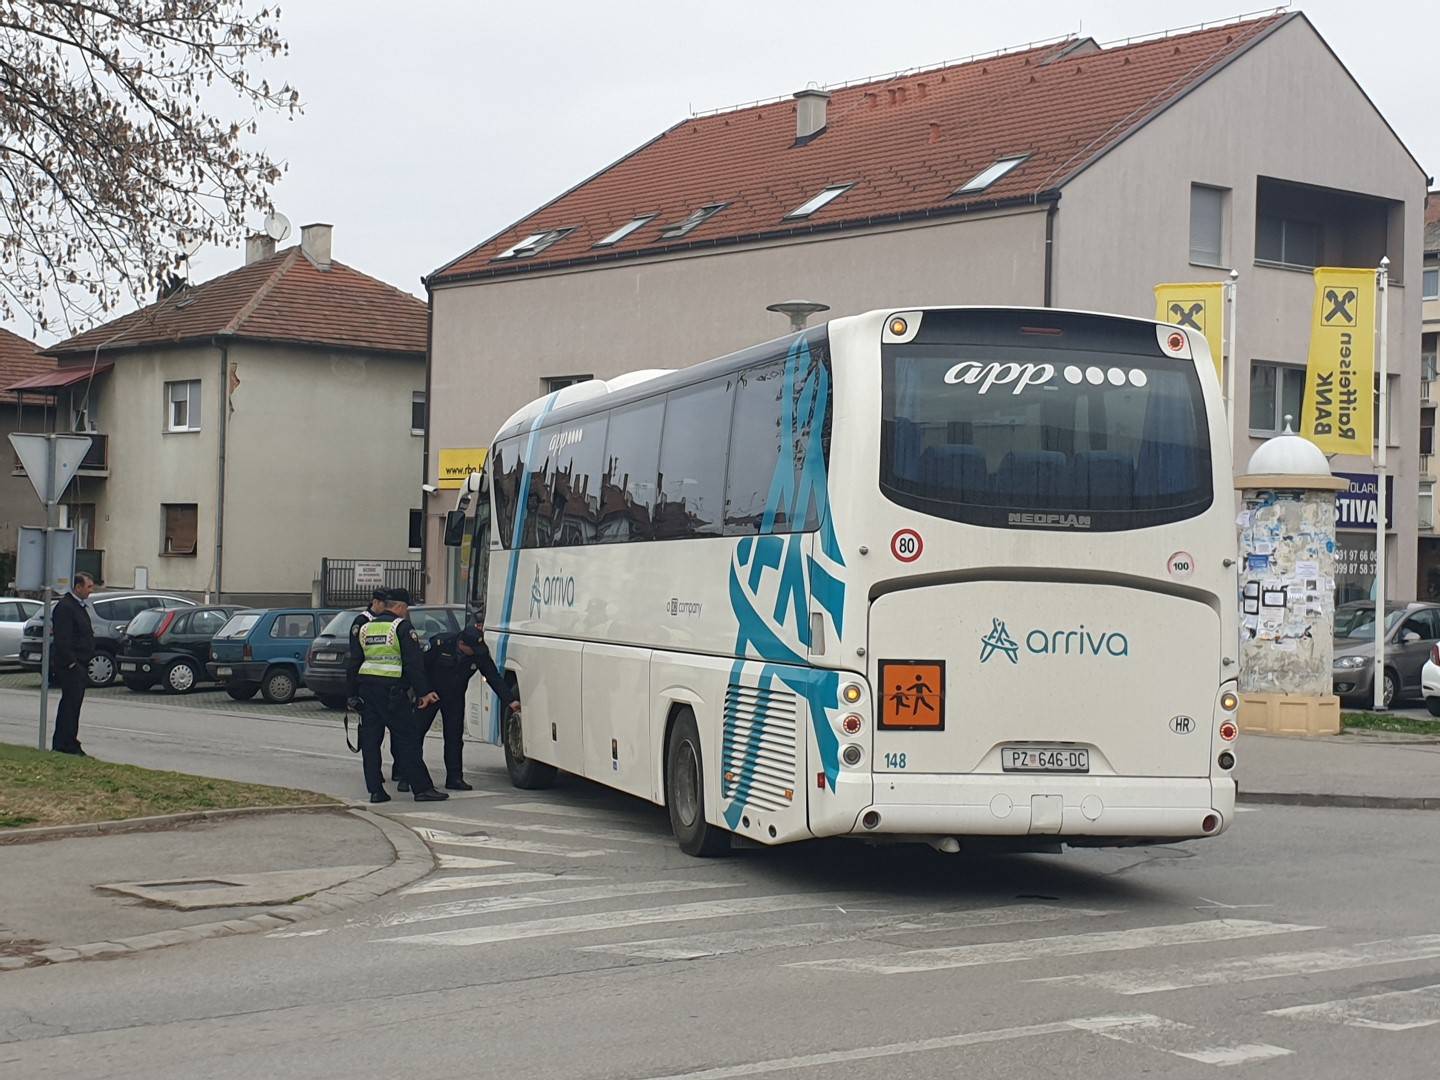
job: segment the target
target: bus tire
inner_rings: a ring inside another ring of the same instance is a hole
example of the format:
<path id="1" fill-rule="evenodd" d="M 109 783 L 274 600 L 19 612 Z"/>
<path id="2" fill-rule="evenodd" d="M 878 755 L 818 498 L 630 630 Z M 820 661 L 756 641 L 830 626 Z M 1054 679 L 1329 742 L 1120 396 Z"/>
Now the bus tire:
<path id="1" fill-rule="evenodd" d="M 506 768 L 513 787 L 524 790 L 536 790 L 550 788 L 555 782 L 558 771 L 555 766 L 527 758 L 524 752 L 522 719 L 502 703 L 500 708 L 505 709 L 503 721 L 504 736 L 503 740 Z"/>
<path id="2" fill-rule="evenodd" d="M 697 857 L 715 857 L 729 852 L 731 836 L 728 831 L 710 824 L 706 819 L 705 804 L 703 754 L 694 713 L 686 706 L 677 715 L 666 749 L 665 778 L 666 802 L 673 831 L 682 852 Z"/>

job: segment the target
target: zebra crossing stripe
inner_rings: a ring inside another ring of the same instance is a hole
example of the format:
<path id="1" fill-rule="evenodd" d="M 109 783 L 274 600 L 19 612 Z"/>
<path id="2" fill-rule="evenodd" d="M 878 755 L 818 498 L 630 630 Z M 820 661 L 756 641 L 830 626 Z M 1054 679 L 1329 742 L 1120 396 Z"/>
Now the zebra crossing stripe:
<path id="1" fill-rule="evenodd" d="M 1293 1054 L 1292 1050 L 1264 1043 L 1227 1044 L 1223 1035 L 1149 1014 L 1101 1017 L 1070 1021 L 1072 1027 L 1116 1041 L 1166 1053 L 1200 1063 L 1221 1066 L 1232 1066 Z"/>
<path id="2" fill-rule="evenodd" d="M 874 932 L 909 933 L 931 933 L 1005 924 L 1054 921 L 1072 917 L 1096 917 L 1106 915 L 1107 911 L 1021 904 L 1008 907 L 942 913 L 897 921 L 892 914 L 852 919 L 844 923 L 809 923 L 776 927 L 748 928 L 704 934 L 582 947 L 580 951 L 665 961 L 690 960 L 773 947 L 781 948 L 806 946 L 850 940 Z"/>
<path id="3" fill-rule="evenodd" d="M 520 813 L 536 813 L 555 816 L 579 818 L 593 822 L 606 815 L 606 811 L 599 808 L 579 806 L 567 804 L 531 801 L 518 803 L 496 804 L 489 809 Z"/>
<path id="4" fill-rule="evenodd" d="M 1277 1017 L 1319 1021 L 1392 1032 L 1416 1029 L 1440 1024 L 1440 983 L 1408 990 L 1384 993 L 1279 1009 L 1268 1011 L 1266 1015 Z"/>
<path id="5" fill-rule="evenodd" d="M 474 828 L 489 830 L 527 832 L 558 836 L 576 837 L 588 840 L 597 840 L 674 848 L 674 840 L 668 837 L 659 837 L 651 834 L 598 827 L 577 827 L 546 823 L 521 823 L 477 820 L 469 822 Z"/>
<path id="6" fill-rule="evenodd" d="M 514 865 L 511 861 L 487 859 L 441 852 L 436 854 L 437 865 L 441 869 L 486 869 Z"/>
<path id="7" fill-rule="evenodd" d="M 567 881 L 596 880 L 592 876 L 539 872 L 516 872 L 501 874 L 458 875 L 430 878 L 400 891 L 402 896 L 486 888 L 493 888 L 555 881 L 562 878 Z"/>
<path id="8" fill-rule="evenodd" d="M 798 962 L 787 966 L 872 974 L 907 974 L 976 966 L 1139 949 L 1234 940 L 1322 929 L 1318 927 L 1245 920 L 1220 919 L 1188 923 L 1135 928 L 1129 930 L 1071 935 L 907 951 L 891 957 L 847 958 Z"/>
<path id="9" fill-rule="evenodd" d="M 1425 935 L 1408 938 L 1381 940 L 1352 946 L 1251 957 L 1237 957 L 1199 965 L 1174 965 L 1161 968 L 1093 973 L 1033 980 L 1039 982 L 1081 985 L 1127 995 L 1138 995 L 1201 987 L 1425 960 L 1440 957 L 1440 935 Z"/>
<path id="10" fill-rule="evenodd" d="M 429 843 L 445 846 L 487 849 L 568 858 L 591 858 L 615 853 L 606 849 L 580 849 L 531 841 L 489 837 L 484 835 L 469 836 L 436 829 L 420 828 L 413 830 Z"/>
<path id="11" fill-rule="evenodd" d="M 443 903 L 389 913 L 380 920 L 382 926 L 397 926 L 504 911 L 556 905 L 600 901 L 630 896 L 705 890 L 735 887 L 729 884 L 691 881 L 641 881 L 554 889 L 527 895 L 489 897 Z"/>
<path id="12" fill-rule="evenodd" d="M 559 935 L 598 932 L 671 922 L 684 922 L 824 907 L 850 900 L 849 896 L 806 893 L 689 903 L 645 909 L 634 909 L 459 929 L 384 939 L 387 943 L 438 945 L 481 945 Z M 645 883 L 649 891 L 655 883 Z"/>

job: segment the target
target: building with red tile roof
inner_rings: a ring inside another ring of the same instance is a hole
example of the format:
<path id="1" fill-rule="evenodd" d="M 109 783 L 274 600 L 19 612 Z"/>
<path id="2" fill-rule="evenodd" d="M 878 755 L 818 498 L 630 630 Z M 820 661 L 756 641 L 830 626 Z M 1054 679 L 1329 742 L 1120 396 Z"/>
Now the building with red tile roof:
<path id="1" fill-rule="evenodd" d="M 244 603 L 309 601 L 323 558 L 411 559 L 411 518 L 419 515 L 428 309 L 423 301 L 332 258 L 332 227 L 310 224 L 297 245 L 277 252 L 268 237 L 250 237 L 243 267 L 203 283 L 177 285 L 154 303 L 44 349 L 46 370 L 4 384 L 29 400 L 50 400 L 59 429 L 91 433 L 92 452 L 66 496 L 65 517 L 80 532 L 81 561 L 111 586 L 144 586 Z"/>
<path id="2" fill-rule="evenodd" d="M 437 268 L 426 280 L 432 313 L 431 420 L 426 476 L 434 478 L 439 450 L 482 445 L 514 409 L 577 374 L 609 379 L 628 370 L 681 367 L 771 338 L 787 329 L 774 304 L 797 299 L 819 302 L 830 319 L 879 308 L 956 304 L 1055 306 L 1153 317 L 1157 282 L 1238 280 L 1234 458 L 1240 466 L 1300 403 L 1315 265 L 1391 265 L 1390 371 L 1402 387 L 1416 383 L 1420 280 L 1426 174 L 1311 22 L 1299 11 L 1282 11 L 1108 43 L 1072 37 L 689 117 Z M 1397 486 L 1393 595 L 1414 592 L 1417 461 L 1412 448 L 1391 465 Z M 1393 429 L 1404 447 L 1417 442 L 1415 411 L 1396 408 Z M 1367 459 L 1336 460 L 1337 471 L 1374 472 Z M 426 537 L 439 536 L 437 506 Z M 1358 551 L 1365 537 L 1341 536 Z"/>
<path id="3" fill-rule="evenodd" d="M 14 457 L 7 436 L 13 432 L 46 430 L 50 420 L 44 400 L 32 399 L 28 402 L 20 395 L 3 388 L 21 380 L 42 377 L 55 368 L 55 361 L 43 355 L 36 344 L 8 330 L 0 328 L 0 450 L 4 450 L 0 463 L 0 561 L 16 551 L 16 530 L 19 525 L 44 525 L 44 511 L 27 477 L 13 466 Z M 9 578 L 0 581 L 0 591 L 8 590 Z"/>

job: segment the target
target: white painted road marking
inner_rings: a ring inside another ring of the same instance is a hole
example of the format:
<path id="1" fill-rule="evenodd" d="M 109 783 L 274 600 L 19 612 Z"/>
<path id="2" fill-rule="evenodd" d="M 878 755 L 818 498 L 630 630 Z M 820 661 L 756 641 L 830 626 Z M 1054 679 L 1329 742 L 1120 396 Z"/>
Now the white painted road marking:
<path id="1" fill-rule="evenodd" d="M 536 813 L 595 821 L 602 817 L 606 816 L 606 812 L 595 808 L 576 806 L 568 804 L 553 804 L 539 801 L 502 804 L 495 804 L 494 809 L 504 811 L 522 813 Z"/>
<path id="2" fill-rule="evenodd" d="M 1392 992 L 1272 1010 L 1265 1014 L 1270 1016 L 1321 1021 L 1391 1032 L 1410 1030 L 1440 1024 L 1440 983 L 1409 990 Z"/>
<path id="3" fill-rule="evenodd" d="M 782 1058 L 651 1077 L 645 1080 L 721 1080 L 856 1061 L 877 1059 L 1048 1035 L 1072 1033 L 1078 1029 L 1065 1022 L 1058 1022 L 1000 1029 L 853 1049 Z"/>
<path id="4" fill-rule="evenodd" d="M 1205 1064 L 1221 1066 L 1231 1066 L 1293 1054 L 1292 1050 L 1264 1043 L 1226 1045 L 1225 1036 L 1149 1014 L 1099 1017 L 1069 1022 L 1074 1027 L 1109 1039 L 1166 1053 Z"/>
<path id="5" fill-rule="evenodd" d="M 1137 995 L 1208 986 L 1416 961 L 1440 957 L 1440 934 L 1384 940 L 1337 948 L 1252 957 L 1241 957 L 1190 966 L 1174 965 L 1161 968 L 1096 973 L 1032 980 L 1039 982 L 1080 985 L 1107 990 L 1124 995 Z"/>
<path id="6" fill-rule="evenodd" d="M 877 974 L 906 974 L 992 964 L 1009 963 L 1108 952 L 1232 940 L 1322 929 L 1318 927 L 1253 921 L 1221 919 L 1108 932 L 1082 934 L 908 951 L 891 958 L 845 958 L 800 962 L 787 966 Z"/>
<path id="7" fill-rule="evenodd" d="M 492 888 L 559 880 L 574 881 L 597 880 L 590 875 L 576 875 L 540 872 L 517 872 L 502 874 L 460 875 L 431 878 L 401 890 L 400 895 L 411 895 L 485 888 Z"/>
<path id="8" fill-rule="evenodd" d="M 797 947 L 850 940 L 868 933 L 921 933 L 951 931 L 982 926 L 1054 921 L 1072 917 L 1100 917 L 1111 913 L 1107 911 L 1021 904 L 1008 907 L 937 913 L 916 919 L 897 921 L 893 915 L 886 914 L 851 917 L 842 922 L 817 923 L 746 929 L 583 947 L 581 951 L 667 961 L 691 960 L 770 947 Z"/>
<path id="9" fill-rule="evenodd" d="M 524 823 L 479 820 L 468 822 L 474 827 L 486 830 L 530 832 L 558 836 L 576 837 L 584 839 L 637 844 L 670 848 L 674 846 L 674 840 L 669 837 L 659 837 L 651 834 L 598 827 L 573 827 L 544 823 Z"/>
<path id="10" fill-rule="evenodd" d="M 684 904 L 646 909 L 636 909 L 461 929 L 383 939 L 390 943 L 441 945 L 480 945 L 558 935 L 596 932 L 669 922 L 683 922 L 831 906 L 847 897 L 819 894 L 790 894 Z"/>
<path id="11" fill-rule="evenodd" d="M 479 858 L 440 852 L 435 854 L 440 869 L 483 869 L 515 865 L 510 861 Z"/>
<path id="12" fill-rule="evenodd" d="M 413 830 L 429 843 L 459 847 L 481 848 L 567 858 L 590 858 L 613 854 L 609 849 L 578 849 L 530 841 L 494 838 L 483 835 L 470 836 L 426 828 Z"/>
<path id="13" fill-rule="evenodd" d="M 557 889 L 525 895 L 490 897 L 444 903 L 395 912 L 382 917 L 381 926 L 396 926 L 475 915 L 498 911 L 518 910 L 535 907 L 598 901 L 631 896 L 736 887 L 727 883 L 684 881 L 641 881 Z"/>

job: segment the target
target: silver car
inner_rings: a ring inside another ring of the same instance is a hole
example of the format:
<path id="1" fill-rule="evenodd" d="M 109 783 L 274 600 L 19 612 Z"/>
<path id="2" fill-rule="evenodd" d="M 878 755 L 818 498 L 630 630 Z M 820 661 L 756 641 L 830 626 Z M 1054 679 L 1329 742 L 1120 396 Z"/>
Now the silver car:
<path id="1" fill-rule="evenodd" d="M 1440 604 L 1419 602 L 1401 604 L 1392 602 L 1386 605 L 1385 680 L 1383 690 L 1384 707 L 1388 708 L 1398 700 L 1423 697 L 1422 671 L 1433 646 L 1440 641 Z M 1354 602 L 1336 606 L 1334 652 L 1332 671 L 1334 693 L 1346 703 L 1364 705 L 1374 701 L 1374 604 L 1369 602 Z"/>
<path id="2" fill-rule="evenodd" d="M 10 597 L 0 597 L 0 663 L 18 663 L 20 647 L 25 622 L 32 616 L 40 612 L 40 602 L 35 600 Z"/>
<path id="3" fill-rule="evenodd" d="M 95 637 L 96 652 L 88 667 L 89 686 L 97 688 L 110 685 L 117 675 L 116 659 L 120 638 L 131 619 L 142 611 L 169 606 L 195 606 L 195 601 L 167 594 L 143 592 L 94 592 L 87 602 Z M 39 672 L 42 660 L 42 614 L 37 603 L 35 613 L 25 624 L 19 662 L 25 671 Z"/>

